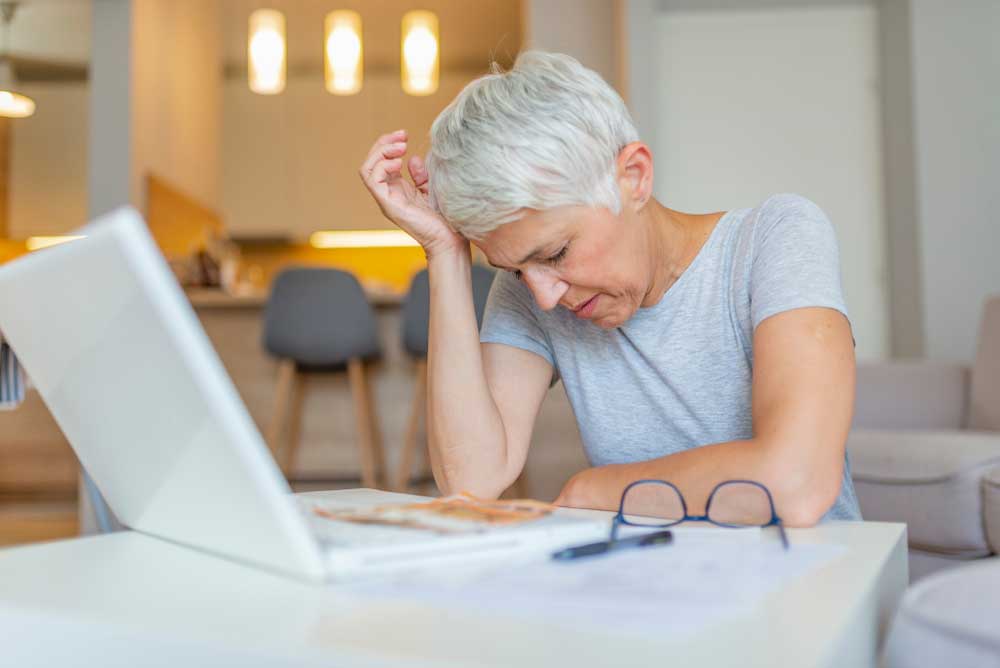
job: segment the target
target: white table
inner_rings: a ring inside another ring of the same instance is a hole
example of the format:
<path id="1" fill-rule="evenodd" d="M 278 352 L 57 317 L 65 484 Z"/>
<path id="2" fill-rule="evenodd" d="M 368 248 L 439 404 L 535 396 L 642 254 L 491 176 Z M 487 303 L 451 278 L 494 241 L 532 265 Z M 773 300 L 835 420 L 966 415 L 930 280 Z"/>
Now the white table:
<path id="1" fill-rule="evenodd" d="M 905 524 L 844 522 L 789 532 L 792 544 L 839 544 L 848 547 L 843 555 L 766 597 L 755 616 L 727 621 L 688 638 L 661 638 L 577 630 L 480 611 L 456 611 L 413 600 L 373 600 L 334 586 L 311 586 L 132 532 L 0 550 L 0 645 L 4 666 L 203 666 L 302 666 L 325 665 L 392 666 L 598 666 L 654 664 L 680 666 L 873 666 L 887 626 L 907 583 Z"/>

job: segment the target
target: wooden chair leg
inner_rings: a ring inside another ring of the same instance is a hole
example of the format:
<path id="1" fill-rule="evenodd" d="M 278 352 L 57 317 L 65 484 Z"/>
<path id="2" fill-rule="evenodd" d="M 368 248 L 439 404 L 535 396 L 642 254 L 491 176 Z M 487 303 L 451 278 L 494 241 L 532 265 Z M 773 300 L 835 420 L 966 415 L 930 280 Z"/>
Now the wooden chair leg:
<path id="1" fill-rule="evenodd" d="M 421 417 L 426 405 L 426 393 L 427 365 L 426 360 L 419 360 L 416 365 L 413 402 L 401 453 L 399 466 L 394 487 L 397 491 L 404 492 L 409 490 L 409 483 L 419 446 L 418 440 Z"/>
<path id="2" fill-rule="evenodd" d="M 282 454 L 282 469 L 287 477 L 292 478 L 294 475 L 297 452 L 300 444 L 301 427 L 303 408 L 307 379 L 307 375 L 296 371 L 292 382 L 291 393 L 292 398 L 287 439 Z"/>
<path id="3" fill-rule="evenodd" d="M 386 466 L 380 424 L 378 418 L 377 404 L 374 394 L 373 365 L 365 365 L 364 369 L 370 409 L 368 415 L 372 437 L 375 467 L 375 473 L 377 484 L 380 489 L 388 489 L 390 484 L 390 476 Z"/>
<path id="4" fill-rule="evenodd" d="M 283 448 L 282 437 L 286 423 L 286 418 L 292 387 L 294 383 L 296 372 L 295 361 L 286 359 L 279 362 L 278 374 L 271 414 L 271 418 L 267 430 L 266 441 L 273 456 L 278 457 L 281 453 Z"/>
<path id="5" fill-rule="evenodd" d="M 381 454 L 381 445 L 372 403 L 369 380 L 364 363 L 358 359 L 350 359 L 348 363 L 348 372 L 355 409 L 359 440 L 362 472 L 362 483 L 365 487 L 376 488 L 379 463 L 382 459 Z"/>

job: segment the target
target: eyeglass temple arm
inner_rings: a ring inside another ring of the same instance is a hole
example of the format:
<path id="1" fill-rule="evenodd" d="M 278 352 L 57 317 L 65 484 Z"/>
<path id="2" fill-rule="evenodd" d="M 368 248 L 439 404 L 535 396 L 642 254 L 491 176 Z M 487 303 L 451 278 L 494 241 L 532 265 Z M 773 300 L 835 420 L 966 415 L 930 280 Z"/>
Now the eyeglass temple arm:
<path id="1" fill-rule="evenodd" d="M 622 519 L 622 515 L 620 511 L 612 518 L 612 525 L 610 534 L 608 542 L 613 544 L 617 539 L 617 534 L 620 526 L 623 524 Z"/>
<path id="2" fill-rule="evenodd" d="M 789 543 L 784 525 L 779 518 L 775 518 L 775 525 L 777 526 L 784 549 L 789 549 Z"/>

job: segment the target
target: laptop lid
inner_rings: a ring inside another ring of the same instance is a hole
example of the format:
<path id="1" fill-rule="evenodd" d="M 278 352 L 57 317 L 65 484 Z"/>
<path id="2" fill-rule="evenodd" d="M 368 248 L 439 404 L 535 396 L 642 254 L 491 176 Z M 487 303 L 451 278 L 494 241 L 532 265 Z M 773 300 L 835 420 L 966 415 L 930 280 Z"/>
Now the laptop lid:
<path id="1" fill-rule="evenodd" d="M 119 519 L 135 530 L 312 580 L 326 576 L 319 548 L 288 487 L 190 305 L 136 210 L 123 207 L 81 229 L 84 238 L 32 253 L 0 267 L 0 327 L 82 463 Z"/>

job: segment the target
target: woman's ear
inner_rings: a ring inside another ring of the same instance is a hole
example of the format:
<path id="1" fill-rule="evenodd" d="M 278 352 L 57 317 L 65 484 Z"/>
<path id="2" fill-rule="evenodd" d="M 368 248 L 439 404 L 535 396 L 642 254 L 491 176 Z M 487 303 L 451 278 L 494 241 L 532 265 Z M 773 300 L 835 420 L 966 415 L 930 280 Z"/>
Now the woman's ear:
<path id="1" fill-rule="evenodd" d="M 647 145 L 641 142 L 632 142 L 624 147 L 619 153 L 617 161 L 618 179 L 622 194 L 623 204 L 638 212 L 644 207 L 651 197 L 653 185 L 653 163 L 651 151 Z"/>

